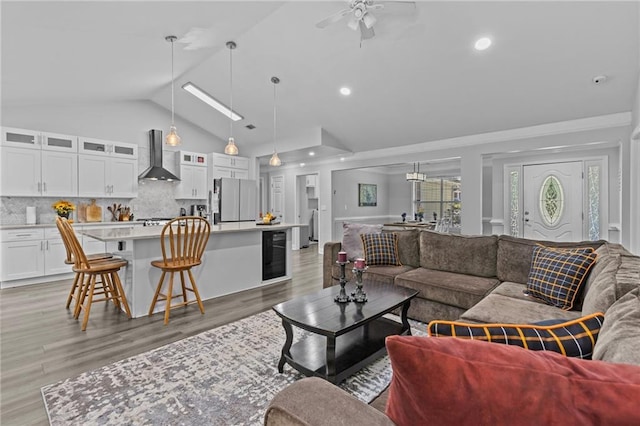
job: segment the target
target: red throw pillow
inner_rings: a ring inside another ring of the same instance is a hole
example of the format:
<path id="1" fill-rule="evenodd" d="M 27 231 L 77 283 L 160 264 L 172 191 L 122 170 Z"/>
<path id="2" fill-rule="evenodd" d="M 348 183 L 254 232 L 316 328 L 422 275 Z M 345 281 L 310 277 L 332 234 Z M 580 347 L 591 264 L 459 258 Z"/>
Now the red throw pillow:
<path id="1" fill-rule="evenodd" d="M 628 425 L 640 423 L 640 366 L 618 364 L 564 357 L 556 353 L 531 351 L 522 348 L 472 340 L 407 336 L 390 336 L 385 340 L 393 371 L 386 411 L 389 418 L 399 426 L 427 424 L 448 425 L 511 425 L 594 424 Z"/>

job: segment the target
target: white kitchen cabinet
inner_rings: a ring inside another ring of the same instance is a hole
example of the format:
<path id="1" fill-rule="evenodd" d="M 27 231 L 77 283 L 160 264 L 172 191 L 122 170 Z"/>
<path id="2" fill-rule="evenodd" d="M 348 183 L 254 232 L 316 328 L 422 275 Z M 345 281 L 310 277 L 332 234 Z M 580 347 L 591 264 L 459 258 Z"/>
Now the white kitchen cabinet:
<path id="1" fill-rule="evenodd" d="M 1 167 L 0 174 L 2 187 L 0 192 L 4 196 L 41 196 L 41 152 L 34 149 L 15 148 L 12 146 L 0 146 Z"/>
<path id="2" fill-rule="evenodd" d="M 207 183 L 208 175 L 206 155 L 204 154 L 180 151 L 177 159 L 180 181 L 176 186 L 176 199 L 207 199 Z"/>
<path id="3" fill-rule="evenodd" d="M 51 275 L 70 273 L 72 266 L 65 264 L 66 250 L 57 228 L 41 228 L 27 229 L 6 230 L 2 231 L 2 271 L 0 275 L 1 282 Z"/>
<path id="4" fill-rule="evenodd" d="M 42 276 L 44 268 L 44 261 L 43 240 L 35 241 L 20 241 L 6 242 L 2 243 L 2 270 L 0 274 L 0 280 L 7 281 L 35 277 Z"/>
<path id="5" fill-rule="evenodd" d="M 223 167 L 227 168 L 248 169 L 249 167 L 249 158 L 243 157 L 231 156 L 223 154 L 211 154 L 213 161 L 213 166 Z"/>
<path id="6" fill-rule="evenodd" d="M 211 170 L 210 179 L 224 178 L 249 179 L 249 158 L 230 156 L 222 154 L 212 153 L 210 157 Z"/>
<path id="7" fill-rule="evenodd" d="M 80 138 L 80 153 L 78 157 L 78 196 L 82 197 L 119 198 L 133 198 L 137 196 L 138 188 L 138 174 L 137 145 L 84 138 Z"/>
<path id="8" fill-rule="evenodd" d="M 215 170 L 215 178 L 220 178 L 224 177 L 240 179 L 248 179 L 249 175 L 247 170 L 241 170 L 218 167 Z"/>
<path id="9" fill-rule="evenodd" d="M 57 151 L 41 151 L 41 196 L 56 197 L 75 196 L 78 192 L 78 169 L 77 154 Z"/>
<path id="10" fill-rule="evenodd" d="M 77 166 L 77 138 L 72 136 L 8 128 L 3 128 L 2 135 L 2 145 L 0 152 L 2 169 L 0 173 L 2 180 L 1 194 L 8 196 L 43 196 L 54 197 L 77 196 L 78 171 Z"/>
<path id="11" fill-rule="evenodd" d="M 57 228 L 45 228 L 45 240 L 43 241 L 44 263 L 43 275 L 47 276 L 50 275 L 63 274 L 72 272 L 72 268 L 71 265 L 65 263 L 67 256 L 66 249 L 63 241 Z"/>

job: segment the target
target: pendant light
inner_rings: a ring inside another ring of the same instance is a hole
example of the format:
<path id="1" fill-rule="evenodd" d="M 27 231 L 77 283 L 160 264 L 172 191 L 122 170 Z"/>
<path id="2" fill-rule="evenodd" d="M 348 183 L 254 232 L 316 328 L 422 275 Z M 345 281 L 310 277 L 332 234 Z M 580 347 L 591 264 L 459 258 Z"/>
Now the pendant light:
<path id="1" fill-rule="evenodd" d="M 273 84 L 274 91 L 273 100 L 274 98 L 273 105 L 273 132 L 274 152 L 272 156 L 269 161 L 269 164 L 274 167 L 281 166 L 282 162 L 278 156 L 275 146 L 276 140 L 276 85 L 280 82 L 279 78 L 274 76 L 270 79 Z"/>
<path id="2" fill-rule="evenodd" d="M 238 155 L 239 152 L 234 140 L 233 133 L 233 123 L 232 114 L 229 114 L 230 128 L 230 136 L 228 142 L 223 152 L 228 155 Z M 229 71 L 230 79 L 230 109 L 233 113 L 233 82 L 232 51 L 237 47 L 236 43 L 232 41 L 228 41 L 225 45 L 229 48 L 230 56 L 230 73 Z"/>
<path id="3" fill-rule="evenodd" d="M 171 43 L 171 105 L 172 118 L 169 132 L 166 137 L 166 144 L 172 146 L 177 146 L 181 144 L 181 139 L 177 133 L 177 129 L 174 122 L 174 43 L 177 39 L 177 37 L 172 35 L 170 36 L 166 36 L 165 40 Z"/>

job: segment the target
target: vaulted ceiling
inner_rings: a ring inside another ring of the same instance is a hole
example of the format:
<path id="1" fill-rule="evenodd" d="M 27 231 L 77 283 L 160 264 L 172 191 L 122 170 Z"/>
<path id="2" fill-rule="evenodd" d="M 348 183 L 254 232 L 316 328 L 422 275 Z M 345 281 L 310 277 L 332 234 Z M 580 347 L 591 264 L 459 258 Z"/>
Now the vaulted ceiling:
<path id="1" fill-rule="evenodd" d="M 231 39 L 239 45 L 233 53 L 233 105 L 246 118 L 234 124 L 234 133 L 241 150 L 264 156 L 273 150 L 273 86 L 269 79 L 276 75 L 282 80 L 277 89 L 278 140 L 287 141 L 278 150 L 295 150 L 303 139 L 320 132 L 337 147 L 354 152 L 622 112 L 631 111 L 639 74 L 639 3 L 627 1 L 500 2 L 417 1 L 414 6 L 385 3 L 385 8 L 372 11 L 376 18 L 374 38 L 361 42 L 359 32 L 347 28 L 348 17 L 320 30 L 315 23 L 349 5 L 344 1 L 299 1 L 95 2 L 18 2 L 2 1 L 2 105 L 91 103 L 127 100 L 150 100 L 170 110 L 171 48 L 163 37 L 175 34 L 176 114 L 222 139 L 228 138 L 229 120 L 180 88 L 189 80 L 226 104 L 229 99 L 229 51 L 224 44 Z M 480 36 L 492 37 L 493 45 L 481 52 L 472 47 Z M 592 79 L 600 74 L 608 77 L 604 83 L 594 84 Z M 348 98 L 338 93 L 341 86 L 352 88 Z"/>

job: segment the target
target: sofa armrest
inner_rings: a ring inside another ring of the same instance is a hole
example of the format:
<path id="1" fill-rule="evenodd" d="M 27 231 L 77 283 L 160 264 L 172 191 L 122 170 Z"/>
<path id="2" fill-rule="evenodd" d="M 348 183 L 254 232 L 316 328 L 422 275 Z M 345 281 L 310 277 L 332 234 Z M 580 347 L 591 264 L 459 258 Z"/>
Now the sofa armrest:
<path id="1" fill-rule="evenodd" d="M 338 252 L 341 250 L 341 241 L 335 242 L 327 242 L 324 244 L 323 263 L 323 288 L 331 287 L 339 282 L 332 277 L 332 269 L 337 259 Z"/>
<path id="2" fill-rule="evenodd" d="M 336 426 L 340 425 L 359 426 L 394 425 L 392 421 L 382 413 L 347 393 L 338 387 L 320 378 L 312 377 L 302 379 L 290 385 L 278 393 L 271 402 L 267 409 L 264 419 L 264 426 L 276 425 L 291 426 Z"/>

